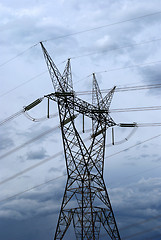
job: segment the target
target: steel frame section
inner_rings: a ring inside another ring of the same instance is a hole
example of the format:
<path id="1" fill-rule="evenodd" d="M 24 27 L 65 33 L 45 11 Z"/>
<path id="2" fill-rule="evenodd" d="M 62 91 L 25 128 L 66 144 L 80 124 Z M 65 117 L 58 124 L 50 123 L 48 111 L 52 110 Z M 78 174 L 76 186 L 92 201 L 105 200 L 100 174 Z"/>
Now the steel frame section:
<path id="1" fill-rule="evenodd" d="M 69 58 L 62 76 L 60 73 L 55 64 L 49 55 L 42 43 L 41 45 L 48 68 L 54 86 L 55 92 L 44 96 L 49 99 L 57 102 L 59 114 L 65 158 L 67 170 L 67 181 L 61 207 L 54 239 L 63 239 L 69 226 L 73 222 L 75 234 L 77 240 L 100 240 L 100 234 L 101 226 L 107 231 L 107 239 L 121 239 L 107 191 L 103 176 L 105 147 L 106 129 L 116 124 L 110 116 L 109 113 L 109 107 L 114 93 L 115 87 L 103 98 L 96 80 L 95 74 L 93 74 L 93 85 L 92 104 L 89 103 L 77 97 L 73 90 L 71 69 Z M 91 143 L 89 147 L 86 146 L 76 127 L 75 119 L 80 113 L 92 119 L 92 130 Z"/>

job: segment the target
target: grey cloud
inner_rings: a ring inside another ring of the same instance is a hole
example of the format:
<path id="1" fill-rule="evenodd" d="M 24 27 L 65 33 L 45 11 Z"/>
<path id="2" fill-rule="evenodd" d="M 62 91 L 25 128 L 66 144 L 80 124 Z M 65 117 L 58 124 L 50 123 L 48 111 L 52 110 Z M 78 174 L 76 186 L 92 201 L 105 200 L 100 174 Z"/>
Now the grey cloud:
<path id="1" fill-rule="evenodd" d="M 38 126 L 36 129 L 35 126 L 32 126 L 32 127 L 28 129 L 29 130 L 24 133 L 25 132 L 16 132 L 17 136 L 22 136 L 26 138 L 28 142 L 29 139 L 36 139 L 34 140 L 38 143 L 41 143 L 48 139 L 49 137 L 50 136 L 54 134 L 54 135 L 59 132 L 60 132 L 59 128 L 57 127 L 51 128 L 53 127 L 46 126 L 42 126 L 44 127 Z M 52 138 L 52 141 L 54 141 L 54 138 Z"/>
<path id="2" fill-rule="evenodd" d="M 0 151 L 3 150 L 5 150 L 14 146 L 14 142 L 12 138 L 12 131 L 15 129 L 11 126 L 7 127 L 6 126 L 2 128 L 0 134 Z"/>
<path id="3" fill-rule="evenodd" d="M 53 167 L 49 169 L 49 172 L 55 172 L 59 171 L 59 168 Z"/>
<path id="4" fill-rule="evenodd" d="M 161 84 L 161 68 L 159 64 L 157 65 L 149 66 L 149 67 L 144 69 L 140 69 L 139 73 L 140 73 L 141 76 L 144 83 L 147 84 Z M 149 94 L 158 95 L 161 93 L 161 88 L 153 88 L 155 89 L 150 89 L 148 92 Z"/>
<path id="5" fill-rule="evenodd" d="M 39 160 L 44 158 L 48 156 L 46 153 L 46 150 L 44 148 L 40 148 L 42 149 L 39 149 L 35 151 L 31 151 L 27 153 L 27 160 Z"/>
<path id="6" fill-rule="evenodd" d="M 153 160 L 155 162 L 161 162 L 161 157 L 159 157 Z"/>
<path id="7" fill-rule="evenodd" d="M 13 9 L 9 7 L 3 7 L 3 12 L 4 10 L 6 14 L 5 18 L 8 19 L 3 23 L 0 31 L 3 32 L 2 37 L 0 41 L 1 45 L 10 46 L 10 51 L 14 51 L 18 48 L 20 53 L 20 49 L 24 50 L 24 48 L 27 48 L 41 41 L 48 39 L 55 39 L 55 41 L 52 41 L 52 49 L 55 49 L 54 54 L 59 56 L 67 51 L 69 45 L 77 46 L 77 41 L 73 38 L 67 38 L 64 42 L 64 38 L 60 38 L 57 40 L 54 38 L 68 34 L 72 29 L 68 28 L 63 24 L 56 20 L 55 16 L 46 15 L 45 10 L 43 10 L 43 3 L 39 6 L 35 5 L 36 6 L 30 7 Z M 38 54 L 35 50 L 29 54 L 36 54 L 37 58 L 42 55 Z M 1 16 L 0 22 L 3 22 L 4 16 Z"/>
<path id="8" fill-rule="evenodd" d="M 47 188 L 43 188 L 42 190 L 38 189 L 33 192 L 29 192 L 26 194 L 20 196 L 11 200 L 4 202 L 3 203 L 3 207 L 0 211 L 0 218 L 10 219 L 21 220 L 27 219 L 38 215 L 41 216 L 47 216 L 50 212 L 54 213 L 58 213 L 58 212 L 60 208 L 64 190 L 64 178 L 62 178 L 62 180 L 58 182 L 58 180 L 56 185 L 51 182 Z"/>
<path id="9" fill-rule="evenodd" d="M 113 199 L 113 203 L 117 210 L 121 212 L 122 214 L 123 209 L 128 208 L 128 212 L 124 212 L 124 214 L 130 217 L 130 214 L 138 217 L 141 216 L 148 217 L 149 211 L 150 213 L 149 209 L 151 209 L 151 213 L 157 214 L 161 207 L 160 200 L 160 191 L 161 193 L 160 186 L 161 188 L 160 178 L 151 178 L 147 179 L 142 179 L 135 184 L 120 188 L 115 188 L 109 191 Z M 137 215 L 138 213 L 139 211 L 142 215 Z M 116 197 L 119 196 L 119 198 Z"/>
<path id="10" fill-rule="evenodd" d="M 13 146 L 14 144 L 13 140 L 10 138 L 6 136 L 0 136 L 0 150 L 3 150 L 8 149 L 8 148 Z"/>
<path id="11" fill-rule="evenodd" d="M 116 188 L 110 189 L 110 197 L 114 211 L 116 211 L 117 220 L 120 230 L 121 236 L 124 237 L 132 235 L 135 233 L 143 231 L 145 228 L 145 231 L 152 228 L 152 222 L 157 226 L 160 222 L 161 217 L 155 218 L 160 214 L 161 208 L 160 198 L 161 190 L 161 183 L 160 185 L 161 179 L 159 178 L 151 178 L 147 179 L 142 179 L 135 184 L 126 187 Z M 138 235 L 137 240 L 147 239 L 146 231 L 144 235 Z M 145 224 L 138 224 L 141 222 L 148 220 Z M 152 233 L 153 237 L 157 233 L 157 229 L 154 234 L 154 230 Z M 147 236 L 150 237 L 150 235 Z"/>
<path id="12" fill-rule="evenodd" d="M 142 231 L 144 229 L 144 225 L 137 225 L 133 227 L 126 228 L 126 232 L 121 229 L 130 224 L 135 224 L 148 218 L 157 216 L 161 209 L 160 198 L 161 186 L 160 181 L 161 183 L 161 178 L 150 178 L 148 179 L 142 179 L 134 185 L 125 187 L 117 188 L 110 189 L 109 193 L 114 212 L 116 212 L 115 216 L 117 222 L 120 227 L 121 236 L 126 236 L 134 234 L 134 227 L 136 232 Z M 34 192 L 36 193 L 30 193 L 15 200 L 10 203 L 6 203 L 3 207 L 3 212 L 4 213 L 0 212 L 0 225 L 5 222 L 13 222 L 18 224 L 20 221 L 23 222 L 23 227 L 25 222 L 31 221 L 31 219 L 44 219 L 41 223 L 45 232 L 46 221 L 50 215 L 49 225 L 53 224 L 53 232 L 55 229 L 57 220 L 62 199 L 64 188 L 63 184 L 58 184 L 55 188 L 50 186 L 47 190 L 39 191 Z M 148 226 L 146 223 L 145 229 L 151 228 L 151 221 L 149 221 Z M 30 234 L 33 234 L 32 228 L 30 224 Z M 158 224 L 159 219 L 156 219 L 155 223 Z M 139 235 L 139 240 L 143 239 Z M 3 234 L 6 234 L 6 231 L 3 231 Z M 51 218 L 55 218 L 52 221 Z"/>

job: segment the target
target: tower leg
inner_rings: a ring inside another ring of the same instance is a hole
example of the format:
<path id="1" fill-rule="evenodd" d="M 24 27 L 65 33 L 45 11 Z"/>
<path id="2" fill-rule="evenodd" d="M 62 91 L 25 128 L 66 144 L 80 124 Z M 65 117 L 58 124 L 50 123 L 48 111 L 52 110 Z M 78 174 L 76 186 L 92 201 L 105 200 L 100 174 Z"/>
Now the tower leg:
<path id="1" fill-rule="evenodd" d="M 64 236 L 68 228 L 69 227 L 73 217 L 73 213 L 72 209 L 67 209 L 67 205 L 71 198 L 72 198 L 72 194 L 68 194 L 68 186 L 70 181 L 69 180 L 68 178 L 66 186 L 62 203 L 60 212 L 59 217 L 55 234 L 54 240 L 63 239 Z"/>

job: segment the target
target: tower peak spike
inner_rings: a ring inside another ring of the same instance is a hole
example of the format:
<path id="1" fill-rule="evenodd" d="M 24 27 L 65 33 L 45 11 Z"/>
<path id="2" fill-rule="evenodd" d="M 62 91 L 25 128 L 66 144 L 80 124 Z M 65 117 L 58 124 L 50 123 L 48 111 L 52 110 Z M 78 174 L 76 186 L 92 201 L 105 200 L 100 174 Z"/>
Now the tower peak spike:
<path id="1" fill-rule="evenodd" d="M 57 92 L 62 92 L 71 91 L 73 90 L 72 81 L 71 68 L 70 63 L 70 59 L 68 59 L 63 75 L 61 74 L 56 65 L 52 59 L 44 46 L 42 42 L 40 42 L 44 56 L 48 69 L 50 76 L 56 93 Z"/>

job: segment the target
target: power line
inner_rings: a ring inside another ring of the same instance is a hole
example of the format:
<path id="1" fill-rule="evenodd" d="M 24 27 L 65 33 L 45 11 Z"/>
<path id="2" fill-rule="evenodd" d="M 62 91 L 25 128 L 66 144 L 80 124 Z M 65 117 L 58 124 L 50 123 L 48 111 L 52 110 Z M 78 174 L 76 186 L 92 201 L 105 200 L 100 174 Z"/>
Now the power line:
<path id="1" fill-rule="evenodd" d="M 148 111 L 157 110 L 161 110 L 161 106 L 150 106 L 148 107 L 144 107 L 130 108 L 125 108 L 111 109 L 109 111 L 110 113 L 125 112 L 141 111 Z"/>
<path id="2" fill-rule="evenodd" d="M 42 42 L 46 42 L 59 39 L 68 37 L 81 34 L 88 32 L 97 30 L 109 27 L 120 24 L 132 21 L 139 19 L 140 19 L 152 16 L 159 14 L 161 14 L 161 11 L 157 11 L 157 12 L 152 13 L 140 16 L 133 18 L 132 18 L 125 20 L 116 22 L 109 24 L 103 25 L 98 27 L 92 28 L 85 30 L 80 31 L 72 33 L 71 33 L 64 35 L 53 38 L 51 38 L 46 40 L 40 41 Z M 1 67 L 7 64 L 15 59 L 20 56 L 27 52 L 28 50 L 32 49 L 32 48 L 37 46 L 39 43 L 39 42 L 35 44 L 25 50 L 21 52 L 15 56 L 0 64 L 0 68 Z"/>
<path id="3" fill-rule="evenodd" d="M 146 107 L 148 106 L 144 107 L 128 108 L 123 108 L 111 109 L 110 108 L 109 113 L 128 112 L 139 111 L 146 111 L 161 110 L 161 106 L 150 106 Z M 17 112 L 5 119 L 1 121 L 0 122 L 0 126 L 1 126 L 7 123 L 7 122 L 12 120 L 19 116 L 23 113 L 25 113 L 24 109 L 22 110 L 21 110 Z M 161 124 L 161 123 L 142 123 L 138 124 L 138 127 L 142 127 L 155 126 L 160 126 Z M 30 120 L 35 121 L 43 121 L 47 119 L 47 117 L 42 117 L 38 119 L 32 117 L 26 113 L 26 118 L 27 116 Z M 56 113 L 52 115 L 49 117 L 51 118 L 55 117 L 59 114 L 57 113 Z"/>
<path id="4" fill-rule="evenodd" d="M 67 175 L 65 174 L 60 176 L 59 176 L 55 178 L 49 180 L 45 182 L 40 184 L 27 189 L 23 191 L 9 197 L 5 198 L 1 200 L 0 201 L 1 202 L 7 201 L 15 198 L 27 192 L 35 189 L 44 185 L 48 184 L 53 181 L 57 181 L 56 180 L 61 178 Z"/>
<path id="5" fill-rule="evenodd" d="M 0 122 L 0 126 L 4 125 L 5 123 L 11 120 L 12 120 L 17 117 L 21 115 L 24 111 L 25 110 L 21 110 L 17 112 L 5 119 L 1 121 Z"/>
<path id="6" fill-rule="evenodd" d="M 122 49 L 131 48 L 137 46 L 148 44 L 153 42 L 160 41 L 161 39 L 161 38 L 157 38 L 159 39 L 154 39 L 146 41 L 142 41 L 142 42 L 129 45 L 125 46 L 120 46 L 115 48 L 111 48 L 103 51 L 98 51 L 92 52 L 85 54 L 80 55 L 71 57 L 70 59 L 76 59 L 89 56 L 92 55 L 98 54 L 102 54 L 106 52 L 114 51 Z"/>
<path id="7" fill-rule="evenodd" d="M 149 85 L 136 86 L 128 87 L 116 88 L 115 92 L 130 91 L 142 90 L 156 88 L 160 88 L 161 86 L 161 84 L 153 84 Z M 0 98 L 4 96 L 21 87 L 31 81 L 32 81 L 37 78 L 47 73 L 47 70 L 33 77 L 28 80 L 27 80 L 13 88 L 6 92 L 0 95 Z M 154 62 L 150 62 L 143 64 L 134 65 L 125 67 L 117 68 L 115 68 L 98 72 L 95 73 L 106 73 L 112 71 L 116 71 L 125 69 L 129 68 L 133 68 L 141 66 L 147 66 L 151 64 L 160 63 L 161 61 L 158 61 Z M 90 94 L 93 92 L 91 91 L 81 91 L 76 93 L 79 95 L 83 95 Z M 73 83 L 75 84 L 93 75 L 91 74 L 87 76 Z M 101 89 L 102 93 L 107 93 L 105 92 L 111 90 L 109 89 Z M 64 61 L 60 63 L 60 64 L 64 63 Z"/>
<path id="8" fill-rule="evenodd" d="M 139 232 L 135 233 L 131 235 L 123 237 L 123 239 L 127 239 L 131 238 L 144 234 L 148 232 L 150 232 L 159 228 L 161 228 L 161 225 L 155 227 Z"/>
<path id="9" fill-rule="evenodd" d="M 85 30 L 80 31 L 71 33 L 57 37 L 53 38 L 47 39 L 41 42 L 46 42 L 59 39 L 68 37 L 76 35 L 81 34 L 88 32 L 97 30 L 109 27 L 120 24 L 132 21 L 139 19 L 140 19 L 152 16 L 159 14 L 161 14 L 161 11 L 157 11 L 159 12 L 156 12 L 140 16 L 132 18 L 129 19 L 116 22 L 104 25 L 98 27 L 92 28 Z"/>
<path id="10" fill-rule="evenodd" d="M 39 77 L 45 74 L 46 72 L 47 74 L 47 70 L 45 71 L 44 71 L 37 75 L 27 80 L 13 88 L 6 92 L 0 95 L 0 97 L 2 97 L 6 95 L 19 88 L 23 86 L 29 82 L 34 80 Z"/>
<path id="11" fill-rule="evenodd" d="M 145 63 L 143 64 L 131 65 L 126 67 L 114 68 L 102 71 L 96 72 L 95 73 L 95 74 L 102 73 L 106 73 L 114 71 L 117 71 L 130 68 L 146 67 L 149 65 L 157 64 L 161 63 L 161 60 L 157 60 L 159 61 L 154 61 Z"/>
<path id="12" fill-rule="evenodd" d="M 15 148 L 14 148 L 6 153 L 0 156 L 0 160 L 19 150 L 24 147 L 33 142 L 36 141 L 42 137 L 49 134 L 54 130 L 60 127 L 59 126 L 59 125 L 56 126 L 46 131 L 35 137 L 24 143 L 20 145 Z M 146 127 L 157 126 L 161 126 L 161 123 L 140 123 L 139 122 L 138 127 Z M 55 117 L 57 114 L 56 112 Z"/>
<path id="13" fill-rule="evenodd" d="M 43 160 L 40 162 L 25 169 L 15 174 L 10 177 L 7 178 L 0 182 L 0 185 L 5 183 L 16 178 L 17 177 L 35 168 L 36 168 L 41 165 L 49 161 L 55 157 L 59 156 L 59 155 L 63 154 L 63 151 L 59 151 L 61 152 L 58 152 L 52 156 L 51 156 L 48 158 L 44 160 Z M 156 138 L 161 136 L 161 134 L 158 135 L 153 137 L 145 140 L 141 142 L 131 146 L 127 148 L 122 150 L 122 151 L 117 152 L 114 154 L 110 155 L 104 158 L 106 159 L 118 154 L 119 154 L 132 148 L 136 146 L 140 145 L 144 143 L 152 140 Z M 88 137 L 85 141 L 89 139 Z M 140 173 L 139 174 L 143 173 L 142 172 Z M 149 170 L 151 170 L 150 168 Z M 146 171 L 142 171 L 144 172 Z M 1 203 L 1 199 L 0 201 Z"/>
<path id="14" fill-rule="evenodd" d="M 53 181 L 55 181 L 67 175 L 68 174 L 64 174 L 64 175 L 59 176 L 55 178 L 49 180 L 45 182 L 30 188 L 16 194 L 1 200 L 0 201 L 1 202 L 2 202 L 14 199 L 14 198 L 19 196 L 27 192 L 35 189 L 44 185 L 48 184 Z M 150 221 L 158 218 L 161 217 L 161 215 L 156 215 L 158 216 L 154 216 L 142 221 L 129 225 L 126 226 L 120 229 L 121 230 L 122 230 L 133 227 L 133 226 L 137 226 L 138 225 L 143 224 Z M 155 229 L 159 228 L 161 226 L 157 226 L 157 227 L 149 229 L 148 231 L 147 230 L 145 231 L 139 232 L 129 236 L 125 237 L 124 239 L 131 237 L 132 237 L 142 234 Z"/>
<path id="15" fill-rule="evenodd" d="M 122 179 L 121 178 L 121 182 L 123 182 L 128 179 L 131 178 L 136 177 L 134 176 L 138 176 L 142 174 L 147 172 L 152 171 L 161 167 L 161 165 L 151 168 L 149 168 L 145 170 L 135 174 L 127 176 Z M 118 187 L 117 183 L 116 185 L 112 185 L 112 188 L 117 187 Z M 128 185 L 128 186 L 132 186 L 130 185 L 132 184 Z"/>
<path id="16" fill-rule="evenodd" d="M 54 158 L 56 158 L 56 157 L 61 155 L 62 154 L 64 153 L 61 151 L 59 152 L 58 152 L 55 154 L 47 158 L 46 159 L 39 162 L 19 172 L 13 175 L 12 176 L 5 179 L 1 181 L 0 180 L 0 185 L 1 185 L 10 181 L 22 175 L 23 174 L 28 172 L 44 164 L 45 163 L 46 163 Z"/>
<path id="17" fill-rule="evenodd" d="M 15 87 L 4 93 L 0 95 L 0 98 L 6 95 L 19 88 L 23 86 L 29 82 L 32 81 L 41 76 L 48 72 L 46 69 L 45 71 L 44 71 L 29 79 L 23 82 Z M 63 62 L 58 63 L 58 66 L 65 62 L 66 61 L 61 61 Z"/>
<path id="18" fill-rule="evenodd" d="M 124 87 L 120 87 L 116 88 L 116 90 L 114 91 L 118 92 L 131 91 L 142 90 L 153 89 L 157 88 L 161 88 L 161 84 L 150 84 L 148 85 L 142 85 L 138 86 Z"/>
<path id="19" fill-rule="evenodd" d="M 15 56 L 0 64 L 0 68 L 1 67 L 7 64 L 12 61 L 18 57 L 22 55 L 31 49 L 39 44 L 38 42 L 37 44 L 35 44 L 25 50 L 21 52 Z"/>
<path id="20" fill-rule="evenodd" d="M 46 117 L 46 116 L 39 118 L 34 118 L 29 115 L 26 111 L 27 110 L 23 109 L 19 111 L 8 117 L 7 118 L 0 121 L 0 126 L 4 125 L 5 124 L 9 121 L 10 121 L 16 118 L 22 114 L 25 114 L 26 117 L 31 120 L 35 122 L 47 120 L 47 119 L 56 117 L 58 114 L 58 113 L 53 114 L 49 116 L 49 118 Z"/>
<path id="21" fill-rule="evenodd" d="M 161 84 L 150 84 L 148 85 L 140 85 L 128 87 L 116 87 L 115 92 L 121 92 L 132 91 L 145 90 L 150 89 L 161 88 Z M 92 94 L 92 91 L 77 91 L 76 94 L 79 95 L 87 95 Z M 107 93 L 112 89 L 101 89 L 101 91 L 100 89 L 101 93 Z"/>
<path id="22" fill-rule="evenodd" d="M 0 156 L 0 160 L 4 158 L 17 151 L 18 150 L 19 150 L 24 147 L 28 145 L 29 144 L 33 143 L 35 141 L 39 140 L 40 138 L 45 136 L 46 135 L 51 133 L 59 127 L 59 125 L 58 125 L 54 127 L 49 129 L 49 130 L 46 131 L 40 134 L 33 138 L 28 141 L 27 141 L 24 143 L 20 145 L 15 148 L 14 148 L 6 153 Z"/>
<path id="23" fill-rule="evenodd" d="M 120 230 L 126 230 L 128 228 L 134 227 L 138 225 L 146 223 L 153 220 L 157 219 L 161 217 L 161 214 L 159 214 L 159 215 L 151 217 L 145 220 L 137 222 L 138 223 L 131 224 L 124 227 L 120 228 Z"/>
<path id="24" fill-rule="evenodd" d="M 114 71 L 118 71 L 131 68 L 148 67 L 147 66 L 155 64 L 160 64 L 161 62 L 161 60 L 157 60 L 159 61 L 154 61 L 141 64 L 134 65 L 130 65 L 125 67 L 113 68 L 107 70 L 96 72 L 94 73 L 97 74 L 106 73 Z M 93 73 L 89 75 L 86 77 L 87 78 L 93 75 Z M 81 79 L 76 82 L 76 83 L 82 81 L 82 79 Z"/>
<path id="25" fill-rule="evenodd" d="M 112 157 L 121 153 L 135 147 L 140 145 L 144 143 L 152 140 L 161 136 L 161 134 L 160 134 L 158 135 L 157 135 L 148 139 L 145 140 L 136 144 L 124 149 L 120 151 L 105 157 L 105 159 Z"/>
<path id="26" fill-rule="evenodd" d="M 136 125 L 139 127 L 157 127 L 161 126 L 161 123 L 141 123 Z"/>

